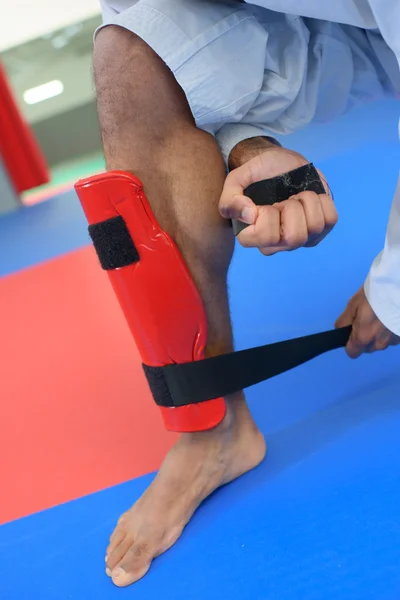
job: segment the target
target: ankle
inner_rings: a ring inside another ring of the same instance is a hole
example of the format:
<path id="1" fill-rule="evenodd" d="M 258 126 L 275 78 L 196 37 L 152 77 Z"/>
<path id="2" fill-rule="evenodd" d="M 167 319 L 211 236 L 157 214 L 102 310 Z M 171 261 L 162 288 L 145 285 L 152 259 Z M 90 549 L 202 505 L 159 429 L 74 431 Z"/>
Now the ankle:
<path id="1" fill-rule="evenodd" d="M 205 431 L 190 433 L 185 433 L 181 435 L 181 441 L 186 443 L 205 443 L 214 441 L 219 438 L 225 442 L 233 440 L 244 432 L 258 432 L 258 428 L 253 420 L 247 405 L 244 392 L 239 392 L 226 397 L 227 409 L 226 414 L 222 422 L 212 429 Z"/>

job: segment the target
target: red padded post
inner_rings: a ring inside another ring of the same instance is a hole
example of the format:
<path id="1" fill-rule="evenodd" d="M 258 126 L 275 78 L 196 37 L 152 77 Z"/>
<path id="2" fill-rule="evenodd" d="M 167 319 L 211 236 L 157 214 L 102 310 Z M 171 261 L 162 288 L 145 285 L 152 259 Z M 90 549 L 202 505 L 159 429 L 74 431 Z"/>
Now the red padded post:
<path id="1" fill-rule="evenodd" d="M 0 62 L 0 154 L 17 194 L 31 189 L 49 181 L 49 170 L 43 154 L 40 149 L 31 129 L 23 117 L 16 103 L 4 69 Z"/>

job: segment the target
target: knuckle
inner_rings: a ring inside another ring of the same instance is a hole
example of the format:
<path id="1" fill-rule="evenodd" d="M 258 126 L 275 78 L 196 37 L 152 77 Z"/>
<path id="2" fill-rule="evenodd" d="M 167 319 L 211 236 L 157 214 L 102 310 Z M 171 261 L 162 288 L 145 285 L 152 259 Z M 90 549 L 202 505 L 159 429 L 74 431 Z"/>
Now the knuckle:
<path id="1" fill-rule="evenodd" d="M 273 245 L 275 245 L 279 244 L 280 240 L 280 235 L 279 231 L 275 232 L 271 235 L 272 246 Z"/>
<path id="2" fill-rule="evenodd" d="M 338 221 L 339 217 L 338 212 L 332 200 L 333 199 L 329 199 L 327 205 L 325 202 L 325 219 L 328 225 L 335 225 Z"/>
<path id="3" fill-rule="evenodd" d="M 318 235 L 322 234 L 325 229 L 325 222 L 323 218 L 319 218 L 317 219 L 316 219 L 310 224 L 309 229 L 309 233 L 314 235 Z"/>
<path id="4" fill-rule="evenodd" d="M 268 257 L 273 255 L 277 253 L 277 251 L 276 249 L 266 248 L 259 248 L 259 252 L 264 256 L 266 256 Z"/>
<path id="5" fill-rule="evenodd" d="M 260 247 L 274 246 L 280 242 L 280 227 L 279 220 L 276 219 L 276 210 L 272 207 L 265 207 L 269 210 L 264 210 L 261 214 L 257 223 L 258 227 L 256 228 L 257 234 L 257 246 Z"/>
<path id="6" fill-rule="evenodd" d="M 265 233 L 262 237 L 259 244 L 257 245 L 264 247 L 272 246 L 276 246 L 280 241 L 280 236 L 279 231 L 270 231 L 272 232 Z"/>
<path id="7" fill-rule="evenodd" d="M 375 348 L 377 351 L 381 351 L 386 349 L 388 346 L 388 341 L 386 340 L 378 340 L 375 344 Z"/>
<path id="8" fill-rule="evenodd" d="M 310 190 L 306 190 L 297 194 L 297 198 L 301 199 L 303 202 L 308 203 L 315 203 L 318 199 L 318 195 L 314 192 Z"/>
<path id="9" fill-rule="evenodd" d="M 284 242 L 291 248 L 296 248 L 301 246 L 305 244 L 308 238 L 306 234 L 304 232 L 294 231 L 292 232 L 286 232 L 283 237 L 284 237 Z"/>
<path id="10" fill-rule="evenodd" d="M 241 236 L 240 233 L 237 239 L 240 245 L 244 248 L 253 248 L 258 246 L 252 238 Z"/>
<path id="11" fill-rule="evenodd" d="M 337 223 L 339 218 L 338 215 L 337 211 L 335 210 L 329 217 L 327 221 L 329 226 L 335 226 Z"/>
<path id="12" fill-rule="evenodd" d="M 273 219 L 276 214 L 277 214 L 277 210 L 275 206 L 267 205 L 261 207 L 261 211 L 260 214 L 262 214 L 263 218 L 268 219 Z M 279 217 L 279 212 L 278 215 Z"/>
<path id="13" fill-rule="evenodd" d="M 365 332 L 361 331 L 362 332 L 356 332 L 354 336 L 354 340 L 357 345 L 364 347 L 370 345 L 374 338 L 369 332 Z"/>

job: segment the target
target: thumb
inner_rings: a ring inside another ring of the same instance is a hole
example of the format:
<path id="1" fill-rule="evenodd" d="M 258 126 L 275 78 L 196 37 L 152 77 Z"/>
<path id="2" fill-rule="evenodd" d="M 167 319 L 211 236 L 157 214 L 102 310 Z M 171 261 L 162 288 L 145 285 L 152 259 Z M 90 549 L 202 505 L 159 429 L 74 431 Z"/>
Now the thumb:
<path id="1" fill-rule="evenodd" d="M 244 189 L 252 182 L 251 171 L 246 164 L 229 173 L 225 181 L 219 203 L 219 211 L 222 217 L 229 219 L 234 219 L 239 220 L 247 224 L 253 224 L 257 217 L 257 208 L 251 199 L 244 195 Z"/>
<path id="2" fill-rule="evenodd" d="M 221 216 L 227 219 L 235 219 L 250 225 L 255 222 L 257 215 L 257 208 L 250 198 L 242 195 L 237 195 L 224 199 L 224 202 L 220 201 L 219 209 Z"/>
<path id="3" fill-rule="evenodd" d="M 335 327 L 338 328 L 345 327 L 349 325 L 352 325 L 356 317 L 357 311 L 357 304 L 350 301 L 349 303 L 344 311 L 335 322 Z"/>

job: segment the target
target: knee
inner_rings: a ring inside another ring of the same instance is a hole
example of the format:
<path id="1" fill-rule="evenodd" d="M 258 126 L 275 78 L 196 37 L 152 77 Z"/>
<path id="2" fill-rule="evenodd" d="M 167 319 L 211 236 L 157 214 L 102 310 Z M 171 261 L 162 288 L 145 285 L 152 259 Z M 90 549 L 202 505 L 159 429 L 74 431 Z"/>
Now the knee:
<path id="1" fill-rule="evenodd" d="M 93 70 L 96 88 L 101 88 L 114 83 L 118 88 L 126 72 L 123 67 L 129 66 L 132 67 L 136 61 L 144 60 L 146 45 L 139 37 L 127 30 L 118 26 L 110 25 L 100 30 L 96 37 L 93 54 Z"/>
<path id="2" fill-rule="evenodd" d="M 176 127 L 181 122 L 194 123 L 186 97 L 169 68 L 147 43 L 133 33 L 121 27 L 111 25 L 100 30 L 95 41 L 93 59 L 93 68 L 100 115 L 103 106 L 109 107 L 112 103 L 114 113 L 124 112 L 124 121 L 130 125 L 146 123 L 146 128 L 151 121 L 157 129 L 172 126 Z"/>

